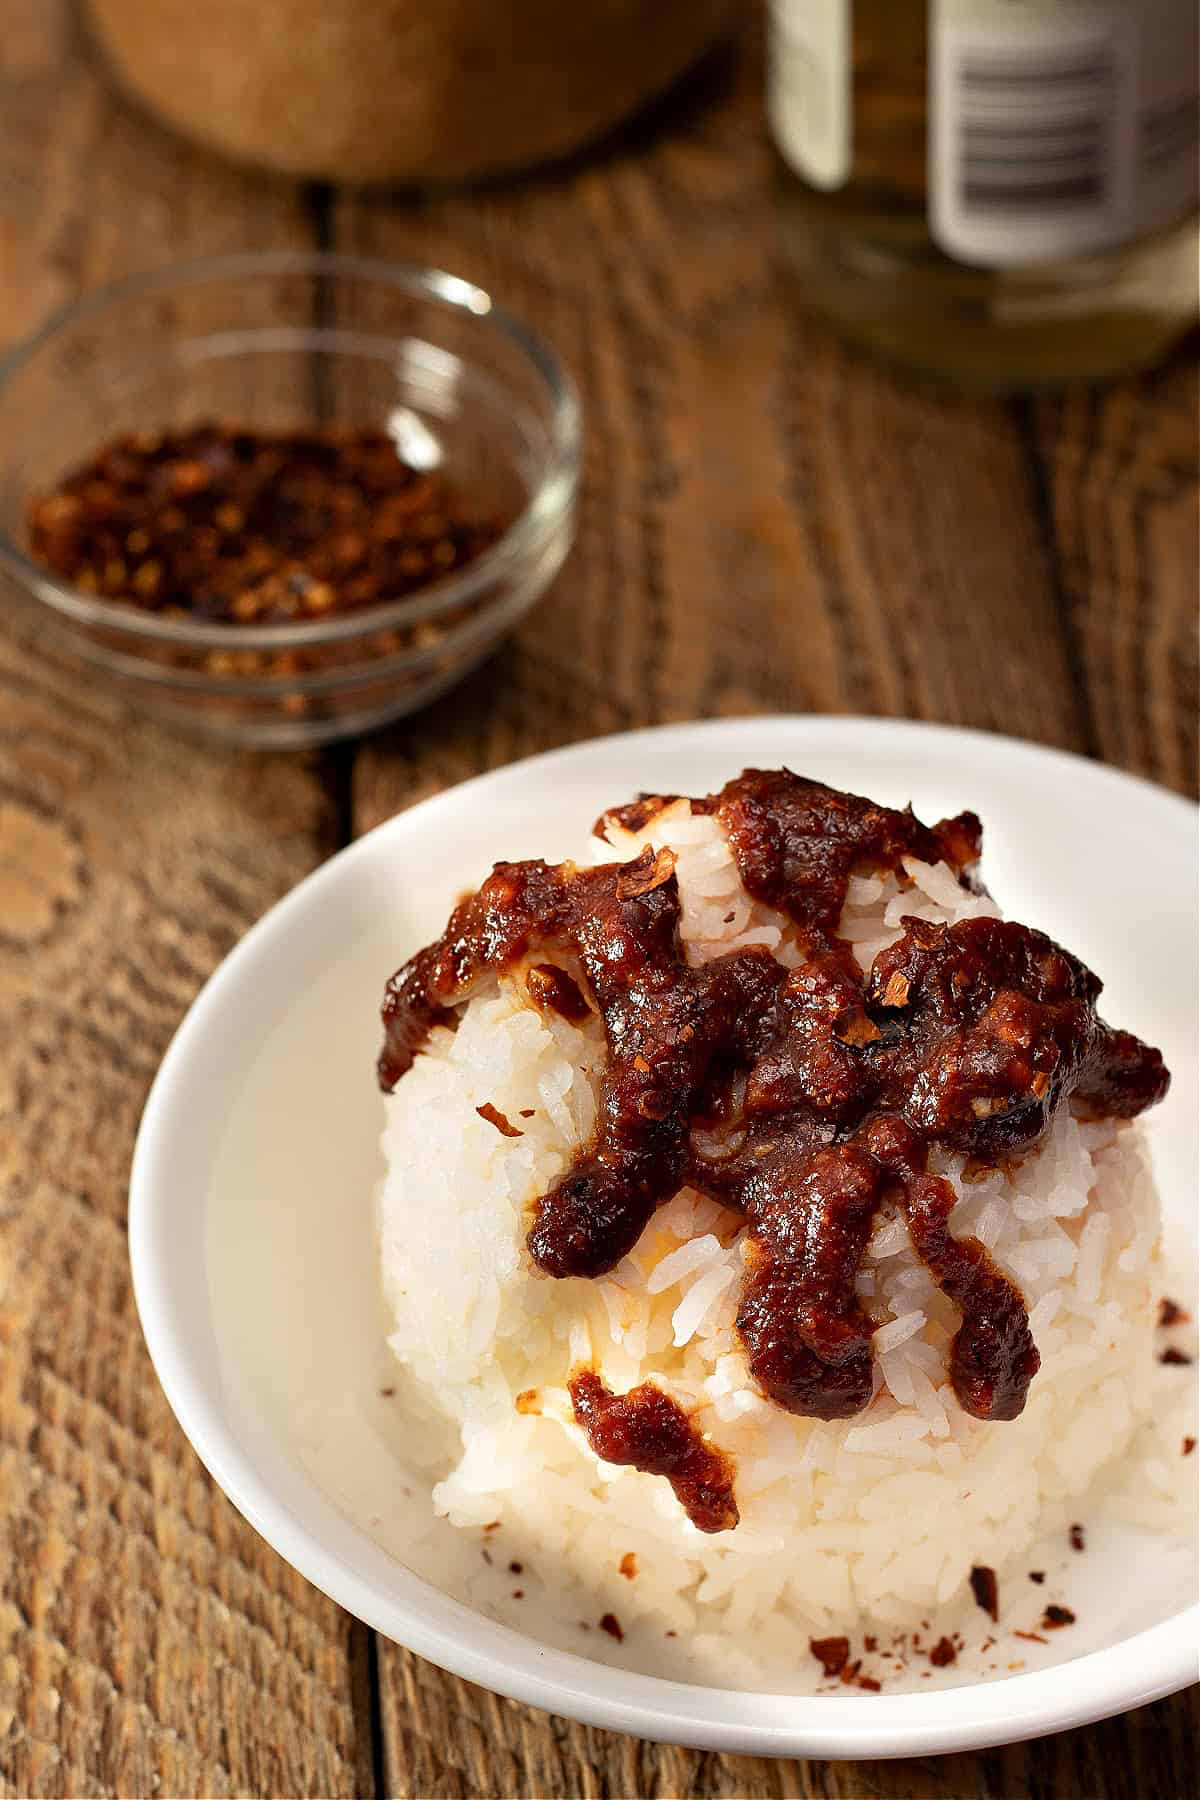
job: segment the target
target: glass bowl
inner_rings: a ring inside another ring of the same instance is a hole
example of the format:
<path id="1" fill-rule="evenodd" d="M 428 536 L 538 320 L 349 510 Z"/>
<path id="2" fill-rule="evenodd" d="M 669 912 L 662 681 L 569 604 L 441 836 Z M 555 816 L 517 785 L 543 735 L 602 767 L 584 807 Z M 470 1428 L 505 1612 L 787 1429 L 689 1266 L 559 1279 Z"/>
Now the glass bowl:
<path id="1" fill-rule="evenodd" d="M 300 747 L 359 733 L 427 704 L 479 663 L 546 588 L 563 563 L 572 535 L 581 438 L 580 411 L 573 384 L 550 351 L 478 286 L 439 271 L 337 255 L 271 251 L 178 266 L 106 288 L 60 314 L 0 363 L 0 567 L 55 640 L 79 662 L 102 670 L 132 701 L 164 718 L 228 741 L 265 747 Z M 464 568 L 407 596 L 314 620 L 257 625 L 165 616 L 66 586 L 30 558 L 26 528 L 26 505 L 120 433 L 175 430 L 210 419 L 262 431 L 342 425 L 386 429 L 409 462 L 440 471 L 484 508 L 511 522 L 498 541 Z"/>

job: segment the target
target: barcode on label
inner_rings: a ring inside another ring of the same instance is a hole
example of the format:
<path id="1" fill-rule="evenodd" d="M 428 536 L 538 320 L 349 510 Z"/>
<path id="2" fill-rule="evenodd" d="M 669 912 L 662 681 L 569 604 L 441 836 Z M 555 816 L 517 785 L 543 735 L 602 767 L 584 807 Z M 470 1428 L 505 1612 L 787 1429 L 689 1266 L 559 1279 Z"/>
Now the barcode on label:
<path id="1" fill-rule="evenodd" d="M 1100 47 L 1086 55 L 1065 53 L 1055 57 L 963 58 L 959 70 L 961 145 L 956 163 L 962 208 L 1023 213 L 1066 208 L 1107 208 L 1111 203 L 1113 169 L 1110 141 L 1117 79 L 1110 48 Z"/>
<path id="2" fill-rule="evenodd" d="M 1113 13 L 1037 22 L 1025 16 L 1015 22 L 998 18 L 980 23 L 980 9 L 958 9 L 944 0 L 933 9 L 943 22 L 931 35 L 929 169 L 932 229 L 938 242 L 955 256 L 992 265 L 1031 263 L 1069 255 L 1119 241 L 1131 209 L 1137 146 L 1132 44 L 1127 20 Z"/>

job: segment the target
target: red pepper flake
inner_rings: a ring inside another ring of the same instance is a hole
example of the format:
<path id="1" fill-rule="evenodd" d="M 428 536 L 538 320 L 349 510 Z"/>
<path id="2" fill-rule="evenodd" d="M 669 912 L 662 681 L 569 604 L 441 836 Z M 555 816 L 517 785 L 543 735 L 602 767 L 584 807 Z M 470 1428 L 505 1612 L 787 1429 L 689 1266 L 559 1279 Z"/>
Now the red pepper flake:
<path id="1" fill-rule="evenodd" d="M 520 1391 L 515 1398 L 514 1405 L 517 1412 L 523 1415 L 540 1416 L 541 1410 L 540 1391 L 536 1388 L 530 1388 Z"/>
<path id="2" fill-rule="evenodd" d="M 671 849 L 663 848 L 655 852 L 647 848 L 636 860 L 624 866 L 616 881 L 616 892 L 619 899 L 637 898 L 655 890 L 669 880 L 674 871 L 676 859 Z"/>
<path id="3" fill-rule="evenodd" d="M 1194 1359 L 1174 1346 L 1169 1346 L 1159 1353 L 1158 1360 L 1161 1364 L 1173 1366 L 1189 1366 Z"/>
<path id="4" fill-rule="evenodd" d="M 907 1005 L 910 987 L 908 980 L 901 974 L 897 972 L 891 975 L 882 997 L 881 1004 L 884 1008 L 901 1009 Z"/>
<path id="5" fill-rule="evenodd" d="M 519 1588 L 513 1590 L 511 1597 L 515 1600 L 520 1600 L 524 1598 L 524 1590 Z"/>
<path id="6" fill-rule="evenodd" d="M 1185 1436 L 1182 1441 L 1181 1449 L 1181 1453 L 1184 1457 L 1189 1455 L 1196 1449 L 1197 1439 L 1193 1436 Z"/>
<path id="7" fill-rule="evenodd" d="M 514 1560 L 508 1564 L 510 1572 L 516 1575 L 523 1574 L 523 1565 L 520 1561 Z"/>
<path id="8" fill-rule="evenodd" d="M 396 1390 L 394 1386 L 387 1386 L 379 1389 L 380 1397 L 389 1398 L 394 1397 Z"/>
<path id="9" fill-rule="evenodd" d="M 1179 1304 L 1169 1297 L 1164 1296 L 1160 1299 L 1158 1317 L 1157 1321 L 1159 1328 L 1166 1329 L 1189 1321 L 1189 1315 Z"/>
<path id="10" fill-rule="evenodd" d="M 970 1571 L 970 1586 L 977 1605 L 989 1615 L 993 1622 L 998 1622 L 998 1587 L 995 1569 L 985 1565 L 973 1565 Z"/>
<path id="11" fill-rule="evenodd" d="M 1029 1572 L 1029 1579 L 1036 1584 L 1040 1585 L 1044 1583 L 1045 1579 L 1045 1571 L 1036 1570 Z"/>
<path id="12" fill-rule="evenodd" d="M 877 1637 L 867 1634 L 864 1638 L 864 1648 L 867 1653 L 874 1653 L 877 1649 Z"/>
<path id="13" fill-rule="evenodd" d="M 619 1643 L 624 1641 L 624 1633 L 615 1614 L 607 1611 L 599 1621 L 600 1628 L 613 1638 Z"/>
<path id="14" fill-rule="evenodd" d="M 526 1118 L 531 1118 L 535 1116 L 535 1109 L 529 1108 L 523 1108 L 525 1109 L 520 1109 L 519 1116 Z"/>
<path id="15" fill-rule="evenodd" d="M 850 1647 L 848 1638 L 843 1636 L 820 1639 L 810 1639 L 810 1652 L 821 1663 L 824 1674 L 828 1677 L 839 1676 L 848 1661 Z"/>
<path id="16" fill-rule="evenodd" d="M 1055 1604 L 1051 1604 L 1046 1607 L 1041 1623 L 1042 1630 L 1058 1629 L 1074 1623 L 1077 1616 L 1068 1608 Z"/>
<path id="17" fill-rule="evenodd" d="M 725 915 L 724 914 L 723 923 L 728 924 L 733 923 L 736 916 L 735 911 L 731 911 Z"/>
<path id="18" fill-rule="evenodd" d="M 1072 1551 L 1081 1552 L 1085 1550 L 1086 1544 L 1085 1529 L 1081 1523 L 1072 1523 L 1069 1530 L 1069 1538 Z"/>
<path id="19" fill-rule="evenodd" d="M 631 1551 L 623 1554 L 619 1564 L 619 1572 L 624 1578 L 632 1580 L 637 1576 L 638 1568 L 636 1553 Z"/>
<path id="20" fill-rule="evenodd" d="M 479 1116 L 491 1124 L 504 1136 L 510 1138 L 517 1138 L 524 1135 L 522 1131 L 513 1125 L 502 1112 L 489 1102 L 477 1107 L 476 1111 Z"/>
<path id="21" fill-rule="evenodd" d="M 882 1037 L 881 1031 L 861 1008 L 835 1026 L 835 1034 L 841 1042 L 851 1047 L 862 1047 L 869 1043 L 876 1042 Z"/>
<path id="22" fill-rule="evenodd" d="M 677 1631 L 673 1629 L 669 1629 L 664 1633 L 665 1637 L 673 1639 L 677 1637 L 678 1635 Z"/>
<path id="23" fill-rule="evenodd" d="M 849 1663 L 841 1670 L 840 1679 L 843 1685 L 851 1685 L 856 1681 L 861 1667 L 861 1658 Z"/>
<path id="24" fill-rule="evenodd" d="M 387 432 L 356 426 L 263 433 L 209 421 L 174 431 L 114 438 L 27 508 L 34 557 L 60 578 L 111 601 L 153 613 L 179 613 L 232 627 L 304 620 L 398 599 L 472 561 L 496 542 L 505 524 L 438 472 L 419 471 L 402 460 Z"/>
<path id="25" fill-rule="evenodd" d="M 881 1691 L 882 1685 L 879 1680 L 867 1675 L 858 1676 L 857 1684 L 860 1689 L 870 1692 L 877 1693 Z"/>
<path id="26" fill-rule="evenodd" d="M 532 1000 L 543 1011 L 553 1011 L 570 1023 L 578 1023 L 587 1017 L 590 1009 L 578 985 L 566 971 L 553 964 L 540 964 L 529 968 L 526 977 L 526 988 Z"/>
<path id="27" fill-rule="evenodd" d="M 501 1528 L 501 1520 L 494 1520 L 485 1524 L 482 1528 L 484 1531 L 489 1533 Z"/>
<path id="28" fill-rule="evenodd" d="M 1045 1645 L 1048 1641 L 1045 1637 L 1035 1632 L 1028 1632 L 1020 1630 L 1014 1630 L 1015 1636 L 1026 1641 L 1030 1641 Z"/>
<path id="29" fill-rule="evenodd" d="M 953 1642 L 944 1635 L 929 1652 L 929 1660 L 934 1667 L 941 1668 L 953 1664 L 957 1659 L 957 1650 Z"/>

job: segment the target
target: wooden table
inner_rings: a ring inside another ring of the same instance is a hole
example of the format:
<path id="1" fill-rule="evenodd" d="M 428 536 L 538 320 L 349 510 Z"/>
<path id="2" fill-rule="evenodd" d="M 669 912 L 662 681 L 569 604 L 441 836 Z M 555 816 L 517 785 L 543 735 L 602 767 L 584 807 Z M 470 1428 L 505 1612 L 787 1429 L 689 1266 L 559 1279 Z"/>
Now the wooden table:
<path id="1" fill-rule="evenodd" d="M 61 0 L 8 0 L 0 43 L 0 346 L 96 282 L 174 258 L 251 246 L 316 244 L 446 264 L 494 287 L 559 345 L 585 391 L 589 441 L 577 550 L 555 593 L 486 671 L 425 715 L 368 742 L 302 758 L 202 749 L 138 719 L 10 627 L 0 637 L 0 1487 L 0 1786 L 7 1795 L 1129 1796 L 1192 1791 L 1198 1716 L 1193 1694 L 1039 1744 L 914 1764 L 773 1763 L 659 1747 L 588 1729 L 488 1696 L 370 1634 L 285 1566 L 224 1501 L 188 1449 L 152 1377 L 130 1298 L 124 1220 L 130 1146 L 150 1078 L 173 1030 L 210 969 L 263 910 L 343 842 L 417 798 L 486 767 L 576 738 L 666 719 L 785 710 L 897 714 L 1003 730 L 1104 758 L 1181 789 L 1194 780 L 1196 742 L 1196 373 L 1186 353 L 1148 379 L 1021 404 L 959 402 L 912 390 L 850 356 L 783 304 L 769 252 L 764 143 L 754 47 L 608 153 L 512 187 L 411 203 L 275 184 L 193 154 L 112 99 Z"/>

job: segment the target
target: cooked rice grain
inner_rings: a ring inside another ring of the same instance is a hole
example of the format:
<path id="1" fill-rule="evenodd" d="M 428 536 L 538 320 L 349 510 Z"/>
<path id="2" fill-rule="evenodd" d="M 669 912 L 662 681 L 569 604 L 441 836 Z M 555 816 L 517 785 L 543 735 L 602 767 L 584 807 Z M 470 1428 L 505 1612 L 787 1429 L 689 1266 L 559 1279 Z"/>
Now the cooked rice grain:
<path id="1" fill-rule="evenodd" d="M 526 1548 L 629 1617 L 728 1645 L 737 1632 L 749 1681 L 772 1659 L 801 1656 L 809 1636 L 869 1624 L 902 1625 L 963 1593 L 972 1562 L 1002 1568 L 1041 1531 L 1068 1521 L 1103 1467 L 1122 1455 L 1147 1410 L 1158 1275 L 1158 1209 L 1140 1129 L 1059 1117 L 1040 1152 L 1013 1170 L 966 1182 L 961 1158 L 939 1153 L 934 1161 L 960 1194 L 951 1228 L 978 1237 L 1025 1291 L 1042 1365 L 1020 1419 L 986 1424 L 963 1413 L 946 1379 L 946 1350 L 959 1316 L 914 1253 L 903 1217 L 881 1210 L 858 1286 L 878 1324 L 875 1394 L 863 1415 L 835 1424 L 794 1417 L 767 1403 L 751 1383 L 733 1327 L 747 1244 L 740 1217 L 685 1188 L 656 1214 L 633 1253 L 602 1281 L 553 1281 L 534 1271 L 523 1248 L 529 1204 L 561 1174 L 592 1129 L 605 1046 L 597 1017 L 575 1024 L 531 1008 L 518 970 L 470 1000 L 455 1034 L 440 1028 L 388 1101 L 380 1221 L 383 1277 L 394 1353 L 460 1428 L 463 1453 L 434 1488 L 435 1506 L 460 1528 L 511 1520 Z M 704 1538 L 660 1479 L 597 1462 L 574 1423 L 564 1384 L 573 1364 L 591 1359 L 618 1392 L 652 1377 L 677 1398 L 736 1463 L 741 1523 L 734 1532 Z M 718 824 L 677 801 L 640 836 L 613 827 L 596 860 L 667 846 L 676 852 L 684 939 L 692 964 L 751 943 L 766 943 L 786 965 L 799 961 L 789 922 L 747 896 Z M 964 893 L 948 869 L 907 860 L 905 878 L 854 877 L 841 926 L 864 969 L 898 934 L 906 911 L 939 921 L 997 911 L 990 899 Z M 505 1138 L 476 1111 L 484 1104 L 514 1119 L 533 1106 L 520 1138 Z M 518 1411 L 516 1396 L 533 1387 L 543 1394 L 540 1416 Z M 620 1556 L 636 1552 L 638 1581 L 617 1580 Z"/>

